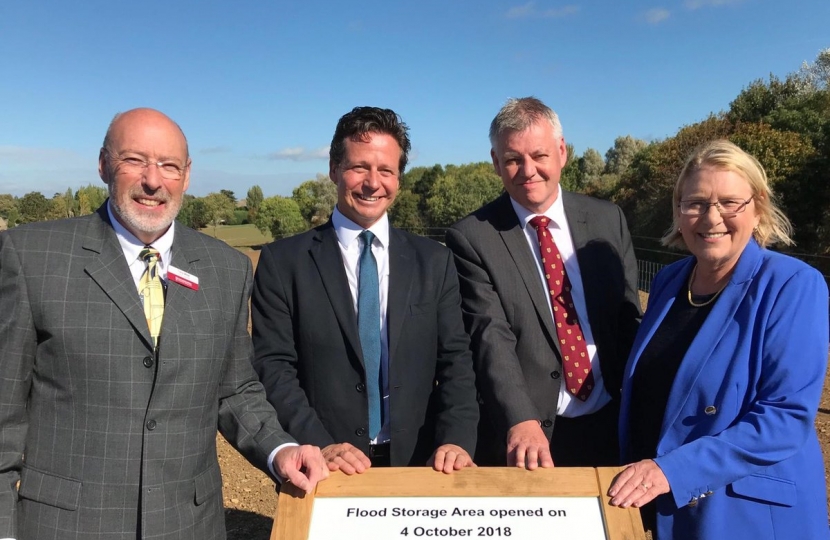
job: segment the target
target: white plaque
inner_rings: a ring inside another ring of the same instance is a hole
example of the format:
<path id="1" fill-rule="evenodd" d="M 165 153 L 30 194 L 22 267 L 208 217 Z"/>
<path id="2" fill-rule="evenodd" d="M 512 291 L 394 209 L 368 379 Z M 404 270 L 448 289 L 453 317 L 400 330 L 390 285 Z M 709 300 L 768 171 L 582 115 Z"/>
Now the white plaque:
<path id="1" fill-rule="evenodd" d="M 595 497 L 364 497 L 333 498 L 317 497 L 314 504 L 308 540 L 330 540 L 334 538 L 370 538 L 374 540 L 402 540 L 422 538 L 508 538 L 512 540 L 536 540 L 543 538 L 562 540 L 606 540 L 599 500 Z"/>

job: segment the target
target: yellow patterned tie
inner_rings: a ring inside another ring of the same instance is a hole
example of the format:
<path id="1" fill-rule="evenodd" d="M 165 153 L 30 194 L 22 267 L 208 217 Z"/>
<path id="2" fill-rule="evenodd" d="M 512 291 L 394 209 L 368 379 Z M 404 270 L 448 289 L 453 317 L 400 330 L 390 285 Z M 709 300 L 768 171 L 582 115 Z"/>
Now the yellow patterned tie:
<path id="1" fill-rule="evenodd" d="M 139 293 L 143 304 L 145 315 L 153 342 L 154 348 L 158 348 L 159 337 L 164 311 L 164 289 L 158 271 L 159 252 L 155 249 L 150 247 L 145 247 L 139 254 L 140 258 L 147 263 L 147 267 L 139 282 Z"/>

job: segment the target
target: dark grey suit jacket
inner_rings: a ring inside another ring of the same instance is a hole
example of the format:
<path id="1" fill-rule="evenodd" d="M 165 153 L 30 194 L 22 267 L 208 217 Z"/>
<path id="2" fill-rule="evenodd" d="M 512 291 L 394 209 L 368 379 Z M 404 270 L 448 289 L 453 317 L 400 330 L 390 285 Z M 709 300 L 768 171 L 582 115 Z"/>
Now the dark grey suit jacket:
<path id="1" fill-rule="evenodd" d="M 286 431 L 302 443 L 322 446 L 345 441 L 368 453 L 368 405 L 365 390 L 365 375 L 356 317 L 335 229 L 330 222 L 306 233 L 274 242 L 263 249 L 257 268 L 252 303 L 253 337 L 255 352 L 255 367 Z M 473 455 L 478 417 L 471 357 L 461 314 L 457 275 L 451 253 L 439 243 L 392 228 L 390 232 L 389 257 L 390 273 L 387 312 L 388 326 L 391 441 L 391 466 L 423 466 L 436 447 L 449 442 L 460 446 Z"/>
<path id="2" fill-rule="evenodd" d="M 247 326 L 252 273 L 249 259 L 225 244 L 176 224 L 171 264 L 200 278 L 199 291 L 169 283 L 158 357 L 154 358 L 148 329 L 133 279 L 108 217 L 105 204 L 96 214 L 74 219 L 25 225 L 0 234 L 0 537 L 28 539 L 135 539 L 139 527 L 145 538 L 204 540 L 225 538 L 220 472 L 215 449 L 216 428 L 254 464 L 266 471 L 268 453 L 291 439 L 282 431 L 249 362 L 251 349 Z"/>
<path id="3" fill-rule="evenodd" d="M 518 422 L 539 419 L 548 438 L 553 437 L 561 375 L 561 356 L 545 290 L 539 276 L 535 260 L 508 195 L 504 194 L 454 225 L 447 231 L 447 245 L 454 252 L 460 280 L 465 322 L 470 335 L 482 410 L 482 421 L 493 435 L 486 441 L 478 440 L 483 454 L 503 463 L 507 430 Z M 611 203 L 562 191 L 564 206 L 583 282 L 589 320 L 598 353 L 605 386 L 613 399 L 619 399 L 623 371 L 641 316 L 637 284 L 637 265 L 625 219 L 620 209 Z"/>

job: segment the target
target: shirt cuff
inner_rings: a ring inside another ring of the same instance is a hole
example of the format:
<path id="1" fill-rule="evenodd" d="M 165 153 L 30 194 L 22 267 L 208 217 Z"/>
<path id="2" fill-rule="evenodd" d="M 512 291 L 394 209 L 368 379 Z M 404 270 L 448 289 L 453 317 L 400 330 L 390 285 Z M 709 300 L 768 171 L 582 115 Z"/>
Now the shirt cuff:
<path id="1" fill-rule="evenodd" d="M 292 443 L 285 443 L 277 447 L 269 454 L 268 465 L 269 470 L 272 475 L 277 481 L 277 482 L 281 484 L 286 480 L 281 475 L 277 473 L 274 467 L 274 459 L 277 453 L 284 448 L 291 446 L 299 446 L 299 444 L 291 442 Z M 6 540 L 6 539 L 0 539 L 1 540 Z M 7 539 L 10 540 L 14 539 Z"/>

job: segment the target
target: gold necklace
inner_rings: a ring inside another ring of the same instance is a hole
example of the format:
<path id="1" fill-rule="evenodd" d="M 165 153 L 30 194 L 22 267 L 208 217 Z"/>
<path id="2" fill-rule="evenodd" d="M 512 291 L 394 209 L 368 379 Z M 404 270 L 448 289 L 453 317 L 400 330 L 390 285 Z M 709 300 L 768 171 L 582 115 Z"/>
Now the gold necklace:
<path id="1" fill-rule="evenodd" d="M 691 274 L 688 282 L 687 293 L 687 298 L 690 305 L 694 307 L 703 307 L 708 305 L 715 301 L 715 300 L 720 294 L 722 292 L 726 285 L 720 288 L 712 297 L 705 301 L 701 303 L 695 303 L 692 298 L 692 290 L 691 292 L 692 283 L 696 273 L 697 265 L 696 263 Z"/>

